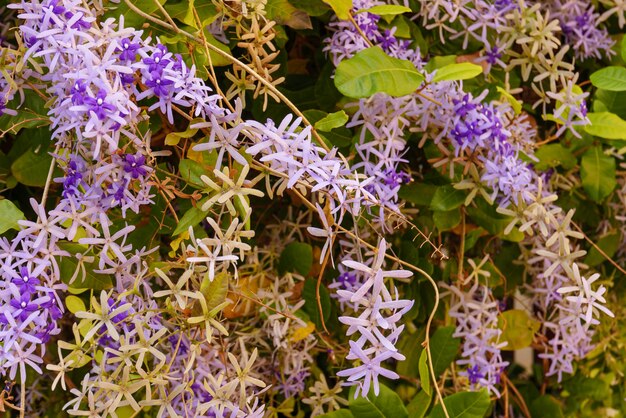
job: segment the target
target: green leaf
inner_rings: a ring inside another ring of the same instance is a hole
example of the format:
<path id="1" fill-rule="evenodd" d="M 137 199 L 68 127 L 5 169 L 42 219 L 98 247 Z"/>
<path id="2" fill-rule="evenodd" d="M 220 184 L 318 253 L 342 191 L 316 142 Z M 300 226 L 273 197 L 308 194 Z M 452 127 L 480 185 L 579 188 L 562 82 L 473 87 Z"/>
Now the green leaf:
<path id="1" fill-rule="evenodd" d="M 190 226 L 192 227 L 199 224 L 203 220 L 205 219 L 209 211 L 203 211 L 198 207 L 192 207 L 188 210 L 187 210 L 180 220 L 176 228 L 172 234 L 174 236 L 182 233 L 187 231 Z"/>
<path id="2" fill-rule="evenodd" d="M 333 10 L 338 18 L 342 20 L 346 20 L 349 19 L 351 11 L 353 7 L 353 3 L 352 0 L 323 0 L 323 2 L 329 5 Z"/>
<path id="3" fill-rule="evenodd" d="M 194 9 L 198 15 L 200 22 L 200 26 L 204 27 L 212 23 L 219 15 L 216 7 L 211 1 L 202 1 L 197 5 L 195 4 L 195 0 L 184 0 L 177 3 L 167 2 L 164 7 L 172 19 L 176 19 L 196 29 L 201 29 L 195 19 Z"/>
<path id="4" fill-rule="evenodd" d="M 75 313 L 81 311 L 83 312 L 86 311 L 86 307 L 82 299 L 76 296 L 72 295 L 68 295 L 65 299 L 65 304 L 67 308 L 71 313 Z"/>
<path id="5" fill-rule="evenodd" d="M 17 221 L 25 219 L 23 212 L 16 207 L 10 200 L 4 199 L 0 201 L 0 235 L 10 229 L 20 230 L 20 227 Z"/>
<path id="6" fill-rule="evenodd" d="M 421 385 L 422 388 L 425 393 L 430 396 L 432 394 L 431 385 L 431 379 L 429 371 L 428 358 L 426 350 L 422 350 L 419 360 L 419 373 Z"/>
<path id="7" fill-rule="evenodd" d="M 498 318 L 498 327 L 502 332 L 500 342 L 507 342 L 507 345 L 502 348 L 503 350 L 512 351 L 530 346 L 534 338 L 535 333 L 539 330 L 541 323 L 530 317 L 526 311 L 514 309 L 503 312 Z"/>
<path id="8" fill-rule="evenodd" d="M 473 78 L 484 72 L 481 66 L 467 62 L 462 63 L 452 63 L 437 69 L 432 81 L 432 82 L 465 80 Z"/>
<path id="9" fill-rule="evenodd" d="M 225 301 L 228 290 L 229 278 L 229 273 L 225 272 L 216 273 L 212 282 L 206 272 L 199 289 L 204 296 L 207 304 L 208 311 L 210 311 Z"/>
<path id="10" fill-rule="evenodd" d="M 552 396 L 548 395 L 543 395 L 533 400 L 529 406 L 529 409 L 532 417 L 542 417 L 559 418 L 563 418 L 564 416 L 561 404 Z"/>
<path id="11" fill-rule="evenodd" d="M 124 25 L 126 28 L 131 27 L 140 28 L 146 21 L 144 17 L 136 13 L 128 7 L 126 3 L 123 1 L 117 5 L 108 7 L 107 13 L 103 16 L 108 17 L 114 17 L 119 18 L 122 14 L 124 17 Z M 157 11 L 158 10 L 158 6 L 154 0 L 133 0 L 132 4 L 142 11 L 149 15 Z M 158 0 L 161 5 L 166 4 L 166 0 Z"/>
<path id="12" fill-rule="evenodd" d="M 601 146 L 594 146 L 587 151 L 582 157 L 581 164 L 581 176 L 583 187 L 591 199 L 597 202 L 601 202 L 605 198 L 612 192 L 616 185 L 616 166 L 614 158 L 603 153 Z"/>
<path id="13" fill-rule="evenodd" d="M 548 144 L 541 147 L 534 155 L 539 159 L 539 162 L 535 164 L 535 169 L 542 171 L 559 166 L 563 166 L 564 169 L 568 170 L 574 168 L 577 163 L 576 157 L 567 149 L 560 144 Z"/>
<path id="14" fill-rule="evenodd" d="M 584 126 L 584 131 L 591 135 L 606 139 L 626 139 L 626 121 L 614 114 L 609 112 L 591 112 L 587 114 L 587 116 L 592 124 Z"/>
<path id="15" fill-rule="evenodd" d="M 307 275 L 311 269 L 313 260 L 312 248 L 309 244 L 297 242 L 294 242 L 287 245 L 280 256 L 278 268 L 279 272 L 282 274 L 286 272 L 296 272 L 302 275 Z"/>
<path id="16" fill-rule="evenodd" d="M 354 388 L 350 390 L 349 399 L 349 407 L 353 415 L 358 418 L 408 418 L 408 412 L 397 393 L 381 383 L 379 395 L 375 396 L 373 388 L 371 387 L 367 397 L 362 397 L 354 398 Z"/>
<path id="17" fill-rule="evenodd" d="M 610 91 L 626 91 L 626 67 L 610 66 L 601 69 L 591 74 L 589 78 L 591 82 L 595 87 Z"/>
<path id="18" fill-rule="evenodd" d="M 185 139 L 192 138 L 198 131 L 198 129 L 194 129 L 187 127 L 189 128 L 182 132 L 172 132 L 166 135 L 165 140 L 165 145 L 177 145 L 181 139 Z M 189 126 L 193 124 L 198 123 L 204 121 L 203 119 L 194 119 L 189 122 Z"/>
<path id="19" fill-rule="evenodd" d="M 458 225 L 461 221 L 461 211 L 457 208 L 449 211 L 433 211 L 433 220 L 435 225 L 439 231 L 446 231 L 452 229 Z"/>
<path id="20" fill-rule="evenodd" d="M 314 123 L 314 128 L 320 131 L 328 132 L 335 128 L 338 128 L 344 126 L 348 120 L 348 116 L 343 109 L 337 112 L 331 113 Z"/>
<path id="21" fill-rule="evenodd" d="M 432 357 L 433 367 L 436 376 L 440 376 L 448 367 L 450 364 L 456 357 L 461 342 L 460 338 L 452 337 L 455 330 L 453 326 L 439 327 L 430 339 L 430 349 Z"/>
<path id="22" fill-rule="evenodd" d="M 409 414 L 409 418 L 423 418 L 425 415 L 432 401 L 432 395 L 428 395 L 425 391 L 421 390 L 417 394 L 410 402 L 407 406 L 407 409 Z"/>
<path id="23" fill-rule="evenodd" d="M 596 245 L 611 259 L 619 247 L 620 241 L 620 234 L 616 230 L 598 239 Z M 605 256 L 600 253 L 596 248 L 592 246 L 584 261 L 585 264 L 591 267 L 594 267 L 600 264 L 606 260 Z"/>
<path id="24" fill-rule="evenodd" d="M 112 287 L 111 278 L 109 275 L 98 274 L 92 271 L 98 270 L 98 265 L 94 262 L 89 263 L 85 261 L 80 267 L 76 254 L 83 254 L 87 247 L 78 244 L 63 242 L 59 242 L 58 245 L 61 249 L 69 252 L 70 256 L 61 258 L 59 264 L 61 280 L 72 287 L 78 289 L 106 290 Z M 70 284 L 69 282 L 75 274 L 78 277 Z M 85 273 L 83 281 L 83 271 Z"/>
<path id="25" fill-rule="evenodd" d="M 445 185 L 439 187 L 435 192 L 430 204 L 430 209 L 437 211 L 448 211 L 460 207 L 464 202 L 467 194 L 462 190 L 457 190 L 451 185 Z"/>
<path id="26" fill-rule="evenodd" d="M 48 125 L 50 122 L 45 105 L 44 100 L 31 90 L 24 90 L 25 98 L 24 103 L 20 104 L 20 97 L 18 94 L 6 107 L 17 110 L 17 116 L 5 114 L 0 117 L 0 137 L 3 137 L 5 133 L 17 134 L 21 129 L 28 128 L 35 128 Z M 49 140 L 50 136 L 49 131 L 44 130 Z"/>
<path id="27" fill-rule="evenodd" d="M 11 166 L 11 172 L 18 182 L 28 186 L 42 187 L 45 185 L 52 160 L 52 158 L 48 153 L 44 151 L 37 153 L 30 149 L 16 159 Z"/>
<path id="28" fill-rule="evenodd" d="M 300 29 L 311 29 L 312 27 L 311 21 L 307 13 L 301 10 L 296 9 L 288 0 L 267 0 L 265 5 L 266 17 L 270 20 L 276 21 L 278 24 L 285 25 L 297 30 Z"/>
<path id="29" fill-rule="evenodd" d="M 315 17 L 323 15 L 327 12 L 331 10 L 330 7 L 321 0 L 291 0 L 291 3 L 297 8 L 306 12 L 310 16 Z"/>
<path id="30" fill-rule="evenodd" d="M 318 416 L 320 418 L 354 418 L 354 416 L 349 409 L 340 409 L 329 413 Z"/>
<path id="31" fill-rule="evenodd" d="M 399 5 L 379 5 L 368 8 L 359 10 L 355 13 L 362 13 L 366 12 L 381 16 L 393 16 L 401 14 L 408 12 L 411 12 L 411 9 L 407 7 Z"/>
<path id="32" fill-rule="evenodd" d="M 307 279 L 304 284 L 302 293 L 302 297 L 305 302 L 303 308 L 318 329 L 323 329 L 322 319 L 320 316 L 320 310 L 317 301 L 317 296 L 316 292 L 317 284 L 317 280 Z M 322 309 L 324 323 L 327 323 L 330 317 L 331 307 L 331 302 L 329 292 L 323 284 L 320 284 L 320 301 Z"/>
<path id="33" fill-rule="evenodd" d="M 185 182 L 192 186 L 196 188 L 207 188 L 206 184 L 201 180 L 201 176 L 206 174 L 210 171 L 201 164 L 193 160 L 187 159 L 182 159 L 179 164 L 179 171 L 181 176 Z"/>
<path id="34" fill-rule="evenodd" d="M 337 68 L 334 81 L 337 88 L 344 95 L 351 98 L 364 98 L 369 97 L 376 93 L 382 92 L 392 96 L 403 96 L 414 92 L 421 84 L 424 78 L 410 61 L 390 57 L 379 47 L 371 47 L 359 52 L 351 58 L 341 62 Z"/>
<path id="35" fill-rule="evenodd" d="M 490 399 L 487 390 L 484 389 L 479 392 L 460 392 L 447 397 L 443 399 L 445 405 L 450 418 L 482 418 L 487 411 L 490 405 Z M 429 415 L 429 418 L 446 418 L 441 404 L 437 404 Z"/>
<path id="36" fill-rule="evenodd" d="M 497 85 L 496 89 L 509 103 L 513 109 L 516 115 L 520 115 L 522 108 L 522 103 L 513 96 L 507 91 L 501 87 Z"/>
<path id="37" fill-rule="evenodd" d="M 621 118 L 626 120 L 626 92 L 611 92 L 603 89 L 599 89 L 595 92 L 593 106 L 594 112 L 608 111 L 617 115 Z"/>
<path id="38" fill-rule="evenodd" d="M 435 194 L 439 187 L 432 184 L 414 182 L 406 185 L 402 185 L 398 193 L 399 197 L 402 199 L 417 205 L 425 206 L 429 206 Z"/>

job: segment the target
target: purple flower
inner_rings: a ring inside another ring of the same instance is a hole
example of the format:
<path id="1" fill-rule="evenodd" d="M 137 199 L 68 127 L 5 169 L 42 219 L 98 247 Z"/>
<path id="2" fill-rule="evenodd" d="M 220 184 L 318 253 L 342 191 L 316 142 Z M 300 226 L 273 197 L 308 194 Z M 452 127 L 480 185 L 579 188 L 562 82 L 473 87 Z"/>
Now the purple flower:
<path id="1" fill-rule="evenodd" d="M 20 267 L 20 276 L 13 279 L 12 282 L 17 286 L 19 290 L 22 295 L 29 295 L 33 294 L 36 290 L 36 288 L 40 283 L 39 279 L 30 276 L 30 273 L 26 267 Z"/>
<path id="2" fill-rule="evenodd" d="M 115 107 L 105 101 L 107 94 L 102 88 L 97 92 L 96 98 L 88 97 L 84 97 L 84 103 L 88 106 L 90 111 L 94 112 L 98 118 L 98 119 L 103 120 L 106 118 L 107 112 L 111 112 L 115 110 Z"/>
<path id="3" fill-rule="evenodd" d="M 120 53 L 119 57 L 121 60 L 130 61 L 134 62 L 136 58 L 137 52 L 141 47 L 139 43 L 132 43 L 128 38 L 124 38 L 124 39 L 120 41 L 120 47 L 116 50 L 121 52 Z"/>
<path id="4" fill-rule="evenodd" d="M 159 50 L 153 53 L 151 57 L 147 57 L 143 59 L 143 63 L 148 65 L 148 71 L 151 73 L 158 72 L 162 72 L 163 69 L 169 64 L 170 60 L 165 58 L 164 57 L 167 51 L 165 47 L 161 45 L 156 46 Z"/>
<path id="5" fill-rule="evenodd" d="M 480 369 L 478 365 L 474 365 L 474 366 L 468 368 L 466 372 L 467 372 L 467 376 L 471 384 L 474 385 L 478 383 L 480 379 L 484 378 L 484 374 L 480 371 Z"/>
<path id="6" fill-rule="evenodd" d="M 148 170 L 145 167 L 145 156 L 138 153 L 134 155 L 132 154 L 125 154 L 123 158 L 124 158 L 123 168 L 125 172 L 131 174 L 132 178 L 135 179 L 145 176 Z"/>
<path id="7" fill-rule="evenodd" d="M 37 303 L 32 303 L 31 299 L 31 295 L 27 293 L 23 293 L 18 296 L 15 296 L 11 299 L 10 304 L 15 310 L 13 316 L 17 318 L 21 321 L 23 321 L 33 312 L 40 308 Z"/>
<path id="8" fill-rule="evenodd" d="M 71 95 L 71 100 L 73 104 L 78 105 L 84 104 L 85 99 L 86 85 L 83 80 L 77 80 L 72 87 L 70 91 Z"/>
<path id="9" fill-rule="evenodd" d="M 172 85 L 174 83 L 170 80 L 164 78 L 162 73 L 156 70 L 151 72 L 151 77 L 153 77 L 145 82 L 146 86 L 152 89 L 156 97 L 168 96 L 167 95 L 169 92 L 168 86 Z"/>

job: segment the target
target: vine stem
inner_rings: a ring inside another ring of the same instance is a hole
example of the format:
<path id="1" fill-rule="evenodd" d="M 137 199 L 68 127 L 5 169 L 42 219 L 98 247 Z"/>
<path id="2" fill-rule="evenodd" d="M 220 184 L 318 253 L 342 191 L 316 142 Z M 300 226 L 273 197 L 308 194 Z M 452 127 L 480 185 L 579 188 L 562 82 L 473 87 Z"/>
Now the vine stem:
<path id="1" fill-rule="evenodd" d="M 53 174 L 56 164 L 56 157 L 55 157 L 58 153 L 60 149 L 60 145 L 57 145 L 54 152 L 50 166 L 48 172 L 41 200 L 41 207 L 45 207 L 52 179 Z"/>
<path id="2" fill-rule="evenodd" d="M 20 418 L 24 418 L 25 416 L 25 409 L 26 393 L 25 380 L 21 380 L 20 395 Z"/>

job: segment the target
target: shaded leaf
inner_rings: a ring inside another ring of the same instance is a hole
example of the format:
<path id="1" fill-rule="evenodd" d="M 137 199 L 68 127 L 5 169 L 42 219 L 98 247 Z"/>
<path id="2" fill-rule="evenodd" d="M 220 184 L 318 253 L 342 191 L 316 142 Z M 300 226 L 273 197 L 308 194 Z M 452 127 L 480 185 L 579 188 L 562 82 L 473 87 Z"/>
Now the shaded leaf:
<path id="1" fill-rule="evenodd" d="M 616 185 L 616 166 L 614 158 L 604 154 L 601 146 L 596 146 L 589 149 L 583 156 L 581 162 L 581 177 L 583 186 L 590 198 L 599 203 L 610 194 Z"/>

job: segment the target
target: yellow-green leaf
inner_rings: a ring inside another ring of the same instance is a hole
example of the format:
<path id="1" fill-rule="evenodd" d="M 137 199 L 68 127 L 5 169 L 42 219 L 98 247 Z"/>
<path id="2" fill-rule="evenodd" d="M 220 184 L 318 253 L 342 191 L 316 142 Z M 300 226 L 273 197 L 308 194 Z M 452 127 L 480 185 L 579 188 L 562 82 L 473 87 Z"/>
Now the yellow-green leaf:
<path id="1" fill-rule="evenodd" d="M 86 307 L 82 299 L 78 297 L 73 295 L 68 295 L 65 300 L 65 304 L 67 308 L 71 313 L 82 312 L 86 311 Z"/>
<path id="2" fill-rule="evenodd" d="M 475 77 L 482 73 L 483 71 L 482 67 L 478 65 L 467 62 L 461 63 L 453 63 L 437 69 L 432 81 L 434 82 L 447 81 L 454 81 L 470 79 Z"/>
<path id="3" fill-rule="evenodd" d="M 380 92 L 393 96 L 403 96 L 411 93 L 418 89 L 424 78 L 410 61 L 390 57 L 380 47 L 374 46 L 361 51 L 351 58 L 341 62 L 337 68 L 334 81 L 337 88 L 343 95 L 353 98 L 366 98 Z"/>
<path id="4" fill-rule="evenodd" d="M 329 5 L 333 10 L 339 19 L 344 20 L 349 19 L 351 10 L 353 6 L 352 0 L 323 0 L 323 2 Z"/>
<path id="5" fill-rule="evenodd" d="M 513 309 L 503 312 L 498 319 L 498 327 L 502 332 L 500 339 L 501 343 L 507 341 L 507 345 L 503 347 L 503 350 L 512 351 L 530 346 L 534 338 L 535 333 L 539 330 L 540 322 L 530 317 L 526 311 Z"/>

